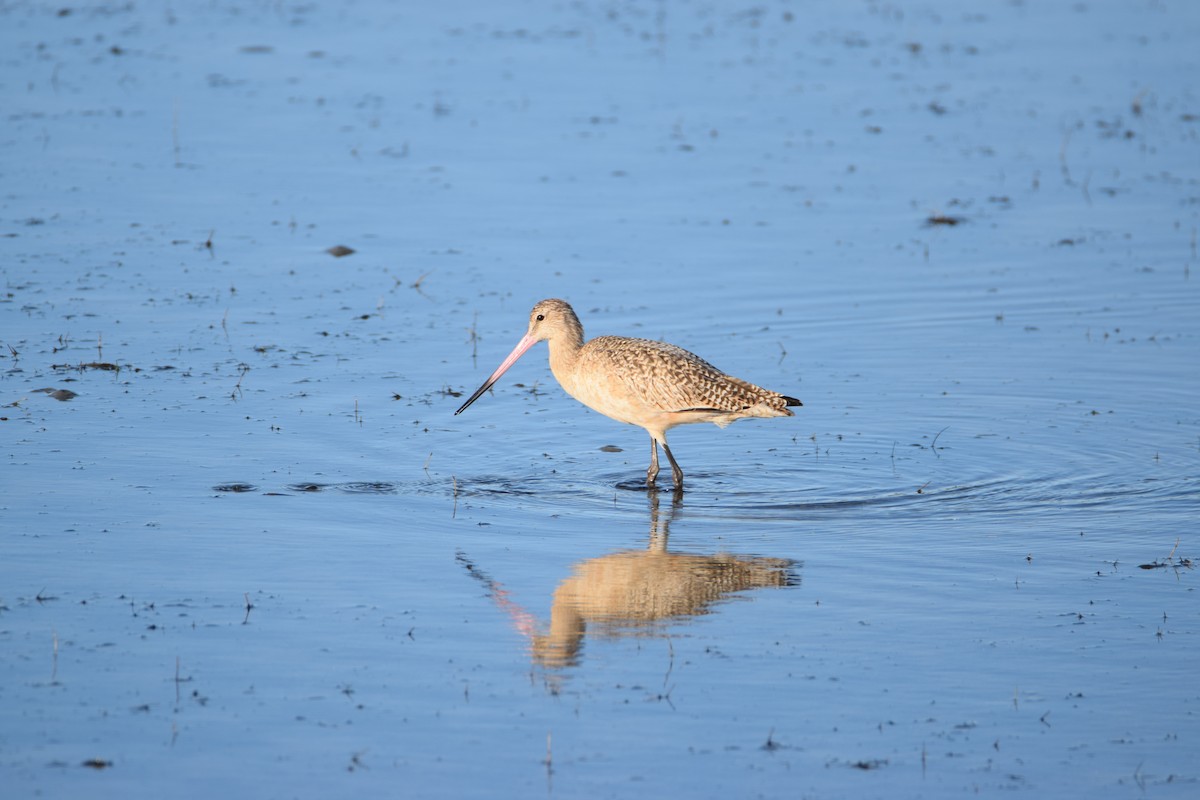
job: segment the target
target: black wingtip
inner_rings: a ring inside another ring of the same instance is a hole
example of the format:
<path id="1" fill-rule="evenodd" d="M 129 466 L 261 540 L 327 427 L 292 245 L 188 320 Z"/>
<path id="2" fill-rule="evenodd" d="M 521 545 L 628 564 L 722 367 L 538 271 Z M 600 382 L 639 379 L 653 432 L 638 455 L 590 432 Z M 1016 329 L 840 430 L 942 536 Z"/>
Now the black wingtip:
<path id="1" fill-rule="evenodd" d="M 798 399 L 791 397 L 787 396 L 783 396 L 784 401 L 786 406 L 803 406 L 803 403 Z"/>

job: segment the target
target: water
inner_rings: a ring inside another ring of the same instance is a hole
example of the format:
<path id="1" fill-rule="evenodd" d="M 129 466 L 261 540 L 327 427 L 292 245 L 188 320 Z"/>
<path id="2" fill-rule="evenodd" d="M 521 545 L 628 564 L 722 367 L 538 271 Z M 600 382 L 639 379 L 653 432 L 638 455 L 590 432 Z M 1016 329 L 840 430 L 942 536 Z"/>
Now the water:
<path id="1" fill-rule="evenodd" d="M 0 144 L 0 419 L 5 459 L 0 498 L 0 771 L 8 796 L 326 796 L 354 791 L 431 797 L 764 796 L 1193 796 L 1197 782 L 1195 523 L 1200 506 L 1200 305 L 1196 283 L 1197 11 L 1163 3 L 847 5 L 829 8 L 608 4 L 403 7 L 358 3 L 0 8 L 5 122 Z M 530 305 L 548 295 L 571 300 L 589 334 L 628 334 L 677 342 L 732 373 L 803 399 L 796 418 L 674 429 L 671 444 L 689 480 L 683 498 L 643 490 L 648 437 L 581 408 L 556 387 L 539 346 L 460 418 L 452 413 L 518 340 Z"/>

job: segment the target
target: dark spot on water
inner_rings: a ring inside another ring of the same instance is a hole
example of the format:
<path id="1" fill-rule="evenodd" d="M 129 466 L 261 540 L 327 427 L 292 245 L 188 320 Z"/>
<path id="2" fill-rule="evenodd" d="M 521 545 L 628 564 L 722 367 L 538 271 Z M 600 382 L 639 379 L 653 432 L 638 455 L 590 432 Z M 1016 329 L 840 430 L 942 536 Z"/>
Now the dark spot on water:
<path id="1" fill-rule="evenodd" d="M 600 452 L 616 453 L 623 452 L 623 449 L 617 446 L 613 445 L 604 445 L 599 448 Z"/>
<path id="2" fill-rule="evenodd" d="M 227 484 L 220 484 L 213 487 L 213 491 L 239 493 L 252 492 L 257 491 L 257 487 L 247 483 L 229 483 Z"/>
<path id="3" fill-rule="evenodd" d="M 933 214 L 928 217 L 924 223 L 926 227 L 943 226 L 953 227 L 966 222 L 965 218 L 957 216 L 937 214 Z"/>
<path id="4" fill-rule="evenodd" d="M 293 491 L 304 492 L 319 492 L 329 487 L 329 484 L 307 483 L 289 485 L 287 488 Z"/>
<path id="5" fill-rule="evenodd" d="M 82 762 L 82 766 L 93 769 L 102 770 L 113 766 L 113 762 L 109 760 L 103 759 L 91 758 Z"/>
<path id="6" fill-rule="evenodd" d="M 326 252 L 335 257 L 340 258 L 352 254 L 356 251 L 349 247 L 342 245 L 338 245 L 327 249 Z"/>

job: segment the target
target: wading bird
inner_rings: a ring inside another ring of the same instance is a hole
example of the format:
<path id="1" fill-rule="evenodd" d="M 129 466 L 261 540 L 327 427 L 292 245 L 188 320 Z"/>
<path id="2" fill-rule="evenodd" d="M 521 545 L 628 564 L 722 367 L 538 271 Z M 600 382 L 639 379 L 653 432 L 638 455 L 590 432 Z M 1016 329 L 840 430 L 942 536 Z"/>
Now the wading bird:
<path id="1" fill-rule="evenodd" d="M 675 345 L 650 340 L 604 335 L 584 343 L 582 326 L 570 304 L 560 299 L 545 299 L 536 304 L 530 314 L 528 331 L 494 372 L 455 413 L 459 415 L 495 383 L 532 345 L 544 340 L 548 342 L 550 368 L 564 391 L 588 407 L 617 421 L 643 427 L 651 436 L 651 461 L 646 476 L 647 484 L 653 486 L 659 472 L 658 445 L 663 449 L 671 465 L 675 490 L 682 490 L 683 474 L 667 444 L 666 431 L 680 424 L 711 422 L 721 428 L 741 418 L 794 416 L 788 406 L 802 406 L 801 401 L 727 375 L 698 356 Z"/>

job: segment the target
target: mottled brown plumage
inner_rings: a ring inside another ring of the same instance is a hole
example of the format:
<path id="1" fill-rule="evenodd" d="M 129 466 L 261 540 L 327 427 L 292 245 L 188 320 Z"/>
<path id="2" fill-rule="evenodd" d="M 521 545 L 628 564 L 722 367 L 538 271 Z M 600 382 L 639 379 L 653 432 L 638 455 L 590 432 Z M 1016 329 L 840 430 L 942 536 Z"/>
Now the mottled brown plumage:
<path id="1" fill-rule="evenodd" d="M 659 471 L 657 445 L 661 444 L 671 464 L 676 488 L 682 488 L 682 473 L 666 443 L 666 431 L 679 424 L 710 422 L 723 427 L 741 418 L 793 416 L 788 406 L 802 406 L 800 401 L 727 375 L 695 354 L 674 345 L 650 340 L 601 335 L 584 344 L 582 327 L 570 304 L 556 298 L 540 301 L 531 312 L 528 332 L 492 375 L 455 413 L 461 413 L 491 386 L 530 347 L 539 341 L 548 340 L 550 368 L 566 392 L 587 406 L 616 420 L 645 428 L 652 439 L 652 457 L 646 481 L 653 485 Z"/>

